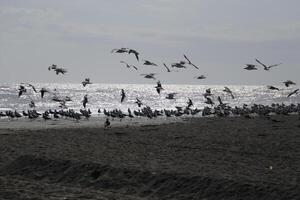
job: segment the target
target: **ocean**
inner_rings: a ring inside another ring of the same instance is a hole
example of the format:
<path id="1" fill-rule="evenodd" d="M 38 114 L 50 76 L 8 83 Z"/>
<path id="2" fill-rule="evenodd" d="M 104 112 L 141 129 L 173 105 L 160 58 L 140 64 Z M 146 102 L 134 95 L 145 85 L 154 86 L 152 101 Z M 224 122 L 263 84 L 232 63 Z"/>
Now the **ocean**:
<path id="1" fill-rule="evenodd" d="M 66 106 L 70 109 L 78 110 L 83 108 L 82 102 L 84 95 L 88 94 L 88 100 L 87 107 L 95 114 L 99 108 L 108 110 L 119 109 L 126 112 L 128 108 L 136 110 L 140 108 L 135 104 L 136 98 L 141 100 L 144 106 L 148 106 L 154 109 L 175 109 L 175 106 L 186 106 L 189 97 L 193 102 L 195 107 L 200 109 L 206 106 L 204 95 L 206 89 L 211 88 L 212 100 L 217 103 L 217 97 L 220 96 L 224 103 L 227 103 L 231 106 L 237 106 L 257 104 L 269 105 L 273 103 L 295 104 L 300 103 L 300 95 L 295 95 L 287 99 L 287 95 L 296 88 L 292 87 L 279 86 L 279 91 L 270 90 L 265 86 L 226 85 L 233 93 L 235 97 L 233 100 L 230 95 L 223 91 L 225 85 L 162 85 L 163 89 L 160 95 L 156 92 L 155 85 L 143 84 L 98 84 L 94 83 L 85 87 L 81 84 L 65 83 L 66 84 L 46 83 L 35 83 L 34 85 L 38 91 L 42 88 L 47 88 L 52 93 L 46 93 L 42 99 L 40 93 L 36 93 L 29 87 L 27 87 L 27 93 L 18 98 L 18 88 L 20 84 L 0 84 L 0 111 L 11 110 L 21 111 L 30 109 L 29 104 L 32 99 L 35 103 L 37 111 L 44 111 L 50 109 L 59 109 L 59 103 L 52 100 L 54 94 L 61 98 L 68 96 L 73 100 L 67 102 Z M 177 93 L 174 100 L 170 100 L 165 98 L 168 93 Z M 121 89 L 125 89 L 126 97 L 123 103 L 120 102 L 121 98 Z"/>

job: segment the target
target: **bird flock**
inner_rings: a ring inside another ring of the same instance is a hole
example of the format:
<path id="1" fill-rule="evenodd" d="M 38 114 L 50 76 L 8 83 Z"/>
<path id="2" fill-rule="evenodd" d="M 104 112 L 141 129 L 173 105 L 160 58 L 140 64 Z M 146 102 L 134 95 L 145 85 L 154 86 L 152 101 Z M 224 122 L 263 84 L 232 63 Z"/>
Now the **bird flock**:
<path id="1" fill-rule="evenodd" d="M 202 94 L 205 100 L 204 103 L 207 104 L 203 109 L 195 108 L 192 99 L 188 98 L 185 106 L 177 106 L 173 109 L 168 109 L 156 110 L 144 104 L 138 97 L 133 97 L 137 100 L 134 103 L 138 106 L 138 110 L 132 110 L 128 108 L 127 113 L 117 109 L 109 111 L 105 109 L 98 109 L 98 114 L 102 113 L 107 117 L 105 121 L 105 127 L 109 127 L 110 123 L 109 118 L 113 119 L 117 118 L 122 119 L 126 117 L 132 118 L 137 117 L 141 117 L 154 118 L 160 116 L 173 117 L 171 116 L 194 115 L 199 113 L 203 116 L 212 115 L 221 117 L 233 115 L 242 115 L 249 119 L 252 114 L 267 116 L 270 119 L 270 113 L 283 114 L 298 113 L 300 117 L 300 104 L 296 105 L 292 104 L 291 105 L 277 104 L 267 105 L 255 104 L 251 106 L 245 104 L 241 107 L 232 107 L 222 101 L 220 96 L 217 97 L 217 102 L 214 102 L 212 98 L 213 94 L 210 87 Z M 88 94 L 84 95 L 83 99 L 81 102 L 83 107 L 78 112 L 72 109 L 68 109 L 67 102 L 72 101 L 72 99 L 68 96 L 61 97 L 57 95 L 57 90 L 55 89 L 52 91 L 43 87 L 41 89 L 37 90 L 35 86 L 29 83 L 20 83 L 18 90 L 18 98 L 25 94 L 30 98 L 29 109 L 21 112 L 8 110 L 8 111 L 0 111 L 0 117 L 18 118 L 27 117 L 30 119 L 35 119 L 41 116 L 43 119 L 47 120 L 63 118 L 69 118 L 77 120 L 84 118 L 89 118 L 92 114 L 91 110 L 87 108 L 89 101 Z M 42 113 L 37 112 L 35 103 L 28 93 L 27 90 L 31 90 L 35 93 L 40 93 L 41 99 L 47 94 L 52 95 L 51 100 L 58 103 L 60 109 L 56 110 L 47 110 Z M 175 68 L 184 70 L 189 67 L 199 70 L 200 68 L 196 65 L 184 54 L 183 55 L 184 59 L 170 64 L 170 66 L 163 62 L 161 67 L 166 69 L 169 72 L 173 72 Z M 118 49 L 113 49 L 110 53 L 117 54 L 124 54 L 133 55 L 139 64 L 141 60 L 143 65 L 156 67 L 160 67 L 158 64 L 148 60 L 140 59 L 140 53 L 134 49 L 126 48 L 120 48 Z M 267 65 L 255 58 L 256 64 L 246 64 L 245 70 L 259 70 L 259 67 L 268 72 L 274 67 L 281 65 L 282 63 Z M 160 80 L 157 80 L 156 73 L 142 73 L 140 75 L 147 79 L 152 79 L 156 81 L 156 86 L 154 87 L 158 95 L 161 95 L 164 89 Z M 64 75 L 69 71 L 64 67 L 59 67 L 55 64 L 53 64 L 47 68 L 50 71 L 54 71 L 56 75 Z M 137 66 L 122 60 L 119 62 L 129 69 L 140 70 Z M 176 99 L 177 93 L 166 91 L 165 99 L 172 100 Z M 233 99 L 235 98 L 234 93 L 229 87 L 225 86 L 223 92 Z M 124 89 L 121 89 L 120 96 L 120 103 L 122 103 L 128 98 Z M 86 78 L 81 82 L 84 88 L 91 84 L 90 78 Z M 286 88 L 297 84 L 290 80 L 289 80 L 283 82 Z M 299 89 L 293 89 L 287 96 L 287 98 L 298 94 Z M 207 78 L 203 73 L 202 75 L 194 76 L 194 79 L 202 80 Z M 268 84 L 267 89 L 272 90 L 279 91 L 279 88 Z"/>

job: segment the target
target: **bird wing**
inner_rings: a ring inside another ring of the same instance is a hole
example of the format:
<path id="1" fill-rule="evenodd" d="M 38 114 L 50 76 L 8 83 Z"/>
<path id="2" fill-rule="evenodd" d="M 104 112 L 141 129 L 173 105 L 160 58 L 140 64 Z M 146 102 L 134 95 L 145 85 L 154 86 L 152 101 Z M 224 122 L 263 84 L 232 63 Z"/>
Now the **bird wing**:
<path id="1" fill-rule="evenodd" d="M 170 70 L 164 62 L 163 64 L 164 66 L 167 70 L 167 72 L 172 72 Z"/>
<path id="2" fill-rule="evenodd" d="M 277 63 L 279 64 L 274 64 L 269 66 L 268 68 L 270 68 L 278 66 L 282 64 L 283 63 Z"/>
<path id="3" fill-rule="evenodd" d="M 189 62 L 187 63 L 191 64 L 191 62 L 184 53 L 184 58 Z"/>
<path id="4" fill-rule="evenodd" d="M 255 59 L 256 61 L 257 62 L 261 65 L 266 69 L 268 69 L 268 67 L 257 59 Z"/>

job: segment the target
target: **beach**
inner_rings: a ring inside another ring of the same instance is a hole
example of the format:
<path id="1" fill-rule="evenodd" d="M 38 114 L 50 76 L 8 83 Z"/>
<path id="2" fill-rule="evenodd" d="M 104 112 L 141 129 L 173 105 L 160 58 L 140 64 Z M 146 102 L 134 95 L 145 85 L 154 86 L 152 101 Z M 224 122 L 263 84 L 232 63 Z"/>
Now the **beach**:
<path id="1" fill-rule="evenodd" d="M 0 119 L 0 199 L 152 199 L 285 199 L 300 199 L 300 121 L 298 115 L 272 115 L 272 120 L 262 117 L 247 118 L 243 117 L 233 117 L 219 118 L 215 117 L 199 118 L 183 118 L 171 120 L 160 119 L 146 120 L 142 123 L 128 120 L 125 124 L 116 120 L 111 122 L 111 128 L 104 130 L 104 120 L 93 119 L 79 122 L 69 121 L 30 121 L 26 119 L 12 121 L 5 119 Z"/>

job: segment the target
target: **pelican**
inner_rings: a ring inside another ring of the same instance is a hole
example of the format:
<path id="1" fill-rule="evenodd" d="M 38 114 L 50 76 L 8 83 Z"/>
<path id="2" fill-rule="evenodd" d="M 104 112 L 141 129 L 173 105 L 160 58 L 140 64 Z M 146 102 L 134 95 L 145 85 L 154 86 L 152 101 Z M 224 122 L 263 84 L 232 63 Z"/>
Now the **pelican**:
<path id="1" fill-rule="evenodd" d="M 287 88 L 288 87 L 291 85 L 296 85 L 296 83 L 292 82 L 294 81 L 288 80 L 284 82 L 283 82 Z"/>
<path id="2" fill-rule="evenodd" d="M 234 99 L 234 96 L 232 92 L 229 88 L 225 86 L 223 91 L 231 95 L 232 99 Z"/>
<path id="3" fill-rule="evenodd" d="M 167 70 L 167 72 L 171 72 L 171 71 L 164 62 L 163 64 L 164 66 Z"/>
<path id="4" fill-rule="evenodd" d="M 53 70 L 56 72 L 56 75 L 59 75 L 59 73 L 64 74 L 68 71 L 67 70 L 63 68 L 57 68 Z"/>
<path id="5" fill-rule="evenodd" d="M 178 93 L 169 93 L 168 95 L 167 93 L 166 99 L 172 100 L 170 99 L 175 99 L 174 96 Z"/>
<path id="6" fill-rule="evenodd" d="M 205 79 L 207 77 L 203 75 L 199 75 L 201 76 L 196 76 L 193 78 L 198 79 Z"/>
<path id="7" fill-rule="evenodd" d="M 279 88 L 272 86 L 267 86 L 267 88 L 271 90 L 275 90 L 279 91 Z"/>
<path id="8" fill-rule="evenodd" d="M 144 60 L 144 65 L 154 66 L 158 66 L 158 65 L 150 61 L 146 60 Z"/>
<path id="9" fill-rule="evenodd" d="M 127 68 L 131 68 L 132 66 L 135 70 L 139 70 L 138 69 L 136 66 L 132 65 L 130 65 L 124 61 L 120 61 L 120 63 L 124 63 L 125 64 Z"/>
<path id="10" fill-rule="evenodd" d="M 200 69 L 190 61 L 184 53 L 184 57 L 188 62 L 188 64 L 194 66 L 196 69 Z"/>
<path id="11" fill-rule="evenodd" d="M 257 59 L 255 59 L 256 61 L 257 62 L 261 65 L 263 66 L 265 71 L 269 71 L 272 67 L 275 67 L 281 65 L 282 63 L 271 65 L 268 66 L 263 63 Z"/>
<path id="12" fill-rule="evenodd" d="M 145 77 L 143 78 L 152 79 L 157 79 L 154 77 L 155 73 L 151 73 L 149 74 L 140 74 Z"/>
<path id="13" fill-rule="evenodd" d="M 160 94 L 161 90 L 163 90 L 160 80 L 159 82 L 158 80 L 157 85 L 156 87 L 155 87 L 158 94 Z"/>
<path id="14" fill-rule="evenodd" d="M 85 78 L 85 79 L 82 83 L 82 84 L 84 87 L 89 84 L 93 84 L 91 83 L 89 78 Z"/>
<path id="15" fill-rule="evenodd" d="M 295 94 L 298 94 L 299 89 L 297 89 L 295 90 L 289 94 L 288 95 L 287 97 L 289 98 L 291 96 Z"/>
<path id="16" fill-rule="evenodd" d="M 110 52 L 113 53 L 129 53 L 129 49 L 127 48 L 121 48 L 119 49 L 114 49 Z"/>
<path id="17" fill-rule="evenodd" d="M 86 107 L 87 102 L 88 104 L 88 100 L 87 93 L 84 97 L 83 102 L 82 100 L 83 106 L 85 109 Z"/>
<path id="18" fill-rule="evenodd" d="M 256 65 L 252 64 L 247 64 L 245 65 L 248 66 L 243 69 L 250 70 L 257 70 Z"/>
<path id="19" fill-rule="evenodd" d="M 137 60 L 138 62 L 139 60 L 139 56 L 138 58 L 139 54 L 136 50 L 132 49 L 131 48 L 128 52 L 128 54 L 129 54 L 133 53 L 135 56 Z"/>
<path id="20" fill-rule="evenodd" d="M 126 96 L 125 93 L 124 89 L 122 89 L 121 92 L 121 104 L 123 102 Z"/>

